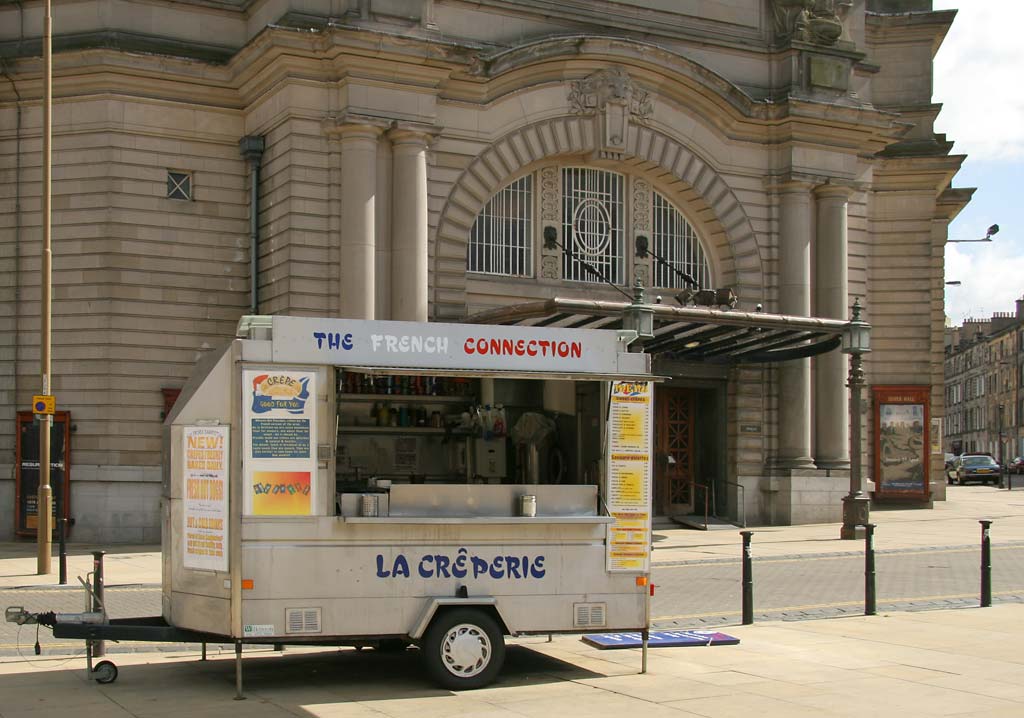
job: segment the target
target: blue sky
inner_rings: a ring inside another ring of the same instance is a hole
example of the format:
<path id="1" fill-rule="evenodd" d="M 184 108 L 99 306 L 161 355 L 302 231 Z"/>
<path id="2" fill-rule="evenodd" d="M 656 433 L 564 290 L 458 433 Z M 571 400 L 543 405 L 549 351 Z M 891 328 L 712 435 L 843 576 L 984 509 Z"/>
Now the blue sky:
<path id="1" fill-rule="evenodd" d="M 1021 89 L 1021 76 L 1024 69 L 1024 40 L 1019 33 L 1024 24 L 1024 0 L 934 0 L 934 9 L 958 9 L 958 15 L 935 59 L 933 100 L 944 105 L 935 127 L 955 143 L 953 153 L 969 155 L 953 186 L 978 188 L 971 202 L 950 227 L 949 239 L 973 239 L 983 237 L 990 224 L 999 224 L 1000 230 L 991 243 L 948 244 L 946 250 L 946 281 L 961 281 L 961 286 L 946 286 L 946 315 L 955 326 L 967 317 L 988 318 L 992 313 L 1014 311 L 1014 300 L 1024 296 L 1024 93 Z"/>

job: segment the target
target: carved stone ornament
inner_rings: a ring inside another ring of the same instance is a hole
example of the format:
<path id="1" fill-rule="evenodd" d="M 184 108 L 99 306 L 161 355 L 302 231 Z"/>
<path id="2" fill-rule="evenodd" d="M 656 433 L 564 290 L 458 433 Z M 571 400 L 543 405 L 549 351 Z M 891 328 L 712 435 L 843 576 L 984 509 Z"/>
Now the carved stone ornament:
<path id="1" fill-rule="evenodd" d="M 620 160 L 626 151 L 628 131 L 631 122 L 643 123 L 653 113 L 653 104 L 647 92 L 635 86 L 623 68 L 611 68 L 597 71 L 583 80 L 573 82 L 568 99 L 573 112 L 579 115 L 593 115 L 597 122 L 598 145 L 595 156 L 605 159 Z"/>
<path id="2" fill-rule="evenodd" d="M 560 219 L 560 205 L 561 201 L 559 169 L 554 166 L 548 166 L 541 169 L 540 173 L 541 197 L 541 218 L 544 223 L 558 223 Z"/>
<path id="3" fill-rule="evenodd" d="M 574 81 L 568 98 L 574 114 L 587 114 L 604 111 L 609 103 L 624 105 L 633 117 L 641 121 L 649 118 L 653 111 L 653 104 L 647 92 L 635 86 L 626 71 L 621 68 L 612 68 L 597 71 L 581 81 Z"/>
<path id="4" fill-rule="evenodd" d="M 634 232 L 648 232 L 650 228 L 651 187 L 647 181 L 640 179 L 634 181 L 633 186 L 633 228 Z"/>
<path id="5" fill-rule="evenodd" d="M 545 279 L 561 279 L 560 260 L 558 256 L 547 255 L 542 257 L 541 268 L 541 277 Z"/>
<path id="6" fill-rule="evenodd" d="M 645 287 L 651 285 L 650 278 L 650 269 L 648 264 L 637 264 L 635 267 L 635 278 Z"/>
<path id="7" fill-rule="evenodd" d="M 846 10 L 848 3 L 843 0 L 772 0 L 772 14 L 775 36 L 780 43 L 798 41 L 827 46 L 834 45 L 839 39 L 843 31 L 843 26 L 837 11 L 837 4 L 840 10 Z"/>

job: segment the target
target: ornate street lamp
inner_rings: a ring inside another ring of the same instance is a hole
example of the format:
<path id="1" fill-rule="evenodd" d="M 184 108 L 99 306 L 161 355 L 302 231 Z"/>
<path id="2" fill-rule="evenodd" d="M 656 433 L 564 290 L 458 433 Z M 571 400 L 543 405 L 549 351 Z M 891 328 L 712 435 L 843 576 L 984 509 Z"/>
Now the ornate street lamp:
<path id="1" fill-rule="evenodd" d="M 842 352 L 850 355 L 850 367 L 848 381 L 850 392 L 849 404 L 851 433 L 850 466 L 850 485 L 849 494 L 843 498 L 843 524 L 841 530 L 841 539 L 853 539 L 863 537 L 869 518 L 870 500 L 862 491 L 862 468 L 861 463 L 862 453 L 861 430 L 861 390 L 864 380 L 864 374 L 862 366 L 862 355 L 870 351 L 870 324 L 861 320 L 861 306 L 857 298 L 852 308 L 852 317 L 842 337 Z"/>
<path id="2" fill-rule="evenodd" d="M 630 351 L 637 352 L 642 352 L 644 343 L 654 338 L 654 309 L 645 303 L 643 284 L 637 279 L 634 285 L 632 303 L 624 310 L 623 321 L 623 329 L 636 331 L 636 339 L 630 346 Z"/>

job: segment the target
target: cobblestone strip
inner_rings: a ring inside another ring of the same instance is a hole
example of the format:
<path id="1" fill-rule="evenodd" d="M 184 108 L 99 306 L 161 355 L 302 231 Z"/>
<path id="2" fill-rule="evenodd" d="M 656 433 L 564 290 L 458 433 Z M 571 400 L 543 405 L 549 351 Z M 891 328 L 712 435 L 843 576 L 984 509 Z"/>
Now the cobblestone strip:
<path id="1" fill-rule="evenodd" d="M 859 557 L 864 557 L 864 550 L 835 552 L 790 554 L 774 556 L 757 556 L 757 544 L 753 542 L 754 562 L 765 563 L 800 560 Z M 980 553 L 980 540 L 977 544 L 914 548 L 890 549 L 878 549 L 876 544 L 875 555 L 909 555 L 927 553 L 965 551 L 976 551 Z M 670 567 L 740 563 L 741 543 L 736 541 L 737 553 L 736 558 L 726 557 L 672 561 L 658 561 L 655 555 L 651 565 L 657 567 Z M 1007 549 L 1017 547 L 1024 547 L 1024 542 L 1003 542 L 992 544 L 992 550 Z"/>
<path id="2" fill-rule="evenodd" d="M 797 621 L 865 615 L 863 604 L 844 606 L 834 606 L 767 611 L 754 614 L 755 623 L 759 621 Z M 661 630 L 688 629 L 741 625 L 741 614 L 738 612 L 677 618 L 670 620 L 652 620 L 652 627 Z M 939 599 L 941 600 L 880 603 L 877 607 L 878 613 L 893 612 L 908 612 L 962 608 L 979 608 L 978 599 Z M 1006 603 L 1024 603 L 1024 593 L 998 596 L 993 596 L 993 604 Z"/>

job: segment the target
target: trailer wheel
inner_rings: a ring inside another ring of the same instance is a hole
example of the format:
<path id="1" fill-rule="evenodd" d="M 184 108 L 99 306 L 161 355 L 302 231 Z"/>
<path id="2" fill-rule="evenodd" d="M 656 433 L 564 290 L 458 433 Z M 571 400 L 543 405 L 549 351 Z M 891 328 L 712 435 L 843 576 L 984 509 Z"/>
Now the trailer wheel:
<path id="1" fill-rule="evenodd" d="M 489 684 L 495 679 L 504 662 L 505 648 L 503 633 L 494 619 L 487 613 L 478 609 L 467 609 L 448 610 L 436 617 L 424 636 L 422 647 L 427 670 L 435 682 L 448 689 L 459 690 L 479 688 Z"/>
<path id="2" fill-rule="evenodd" d="M 118 676 L 118 670 L 115 664 L 107 659 L 96 664 L 93 669 L 93 677 L 96 682 L 102 684 L 110 684 L 115 682 Z"/>

